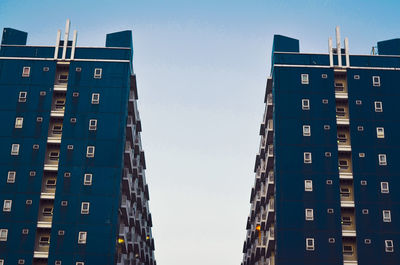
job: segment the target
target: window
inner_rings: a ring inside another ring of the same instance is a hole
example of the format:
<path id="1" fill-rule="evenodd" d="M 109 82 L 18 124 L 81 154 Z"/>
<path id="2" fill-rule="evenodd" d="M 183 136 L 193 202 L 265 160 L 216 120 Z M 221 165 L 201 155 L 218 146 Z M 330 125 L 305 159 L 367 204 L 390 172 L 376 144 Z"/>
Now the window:
<path id="1" fill-rule="evenodd" d="M 71 173 L 69 172 L 65 172 L 64 175 L 64 177 L 69 178 L 71 175 Z"/>
<path id="2" fill-rule="evenodd" d="M 37 150 L 38 148 L 39 150 L 39 145 L 38 144 L 34 144 L 33 147 L 33 149 Z"/>
<path id="3" fill-rule="evenodd" d="M 52 216 L 53 214 L 53 208 L 51 207 L 44 207 L 42 211 L 43 216 Z"/>
<path id="4" fill-rule="evenodd" d="M 364 243 L 367 244 L 371 244 L 371 239 L 364 239 Z"/>
<path id="5" fill-rule="evenodd" d="M 11 147 L 11 155 L 16 156 L 19 154 L 19 144 L 12 144 Z"/>
<path id="6" fill-rule="evenodd" d="M 39 246 L 46 246 L 50 244 L 50 237 L 48 236 L 41 236 L 39 239 Z"/>
<path id="7" fill-rule="evenodd" d="M 377 134 L 377 138 L 384 138 L 384 128 L 382 127 L 377 127 L 376 130 Z"/>
<path id="8" fill-rule="evenodd" d="M 58 161 L 59 159 L 59 151 L 52 151 L 50 152 L 49 153 L 49 159 L 54 161 Z"/>
<path id="9" fill-rule="evenodd" d="M 26 205 L 31 205 L 32 204 L 32 200 L 26 200 Z"/>
<path id="10" fill-rule="evenodd" d="M 38 122 L 42 122 L 43 120 L 43 118 L 41 117 L 37 117 L 36 121 Z"/>
<path id="11" fill-rule="evenodd" d="M 51 189 L 55 189 L 56 187 L 56 179 L 47 179 L 46 182 L 46 188 Z"/>
<path id="12" fill-rule="evenodd" d="M 304 163 L 308 164 L 312 163 L 312 157 L 311 152 L 304 152 Z"/>
<path id="13" fill-rule="evenodd" d="M 315 249 L 314 242 L 314 238 L 306 238 L 306 250 L 309 251 L 313 251 Z"/>
<path id="14" fill-rule="evenodd" d="M 327 77 L 327 74 L 323 74 L 320 76 L 324 79 L 328 78 Z"/>
<path id="15" fill-rule="evenodd" d="M 61 201 L 61 206 L 67 206 L 68 205 L 68 201 Z"/>
<path id="16" fill-rule="evenodd" d="M 18 264 L 25 264 L 25 260 L 23 259 L 19 259 L 18 262 Z"/>
<path id="17" fill-rule="evenodd" d="M 31 176 L 36 176 L 36 171 L 30 171 L 29 174 Z"/>
<path id="18" fill-rule="evenodd" d="M 98 93 L 94 93 L 93 92 L 92 97 L 91 103 L 94 104 L 99 104 L 99 100 L 100 94 Z"/>
<path id="19" fill-rule="evenodd" d="M 95 119 L 90 119 L 89 122 L 89 130 L 96 130 L 97 128 L 97 120 Z"/>
<path id="20" fill-rule="evenodd" d="M 350 196 L 350 189 L 347 187 L 340 187 L 340 196 L 345 198 L 349 198 Z"/>
<path id="21" fill-rule="evenodd" d="M 22 77 L 29 77 L 30 75 L 30 67 L 25 66 L 24 68 L 23 66 Z"/>
<path id="22" fill-rule="evenodd" d="M 374 76 L 372 77 L 373 81 L 373 86 L 375 87 L 379 87 L 380 85 L 380 76 Z"/>
<path id="23" fill-rule="evenodd" d="M 3 207 L 3 211 L 6 212 L 11 212 L 12 202 L 12 200 L 4 200 Z"/>
<path id="24" fill-rule="evenodd" d="M 378 157 L 379 165 L 387 165 L 387 163 L 386 154 L 379 154 Z"/>
<path id="25" fill-rule="evenodd" d="M 55 261 L 55 265 L 61 265 L 63 263 L 61 261 L 57 260 Z"/>
<path id="26" fill-rule="evenodd" d="M 23 117 L 17 117 L 15 121 L 15 128 L 22 128 L 23 126 Z"/>
<path id="27" fill-rule="evenodd" d="M 90 204 L 89 202 L 82 202 L 81 207 L 81 214 L 89 214 L 89 210 Z"/>
<path id="28" fill-rule="evenodd" d="M 95 157 L 94 156 L 95 151 L 95 147 L 93 146 L 88 146 L 87 149 L 86 157 L 91 158 Z"/>
<path id="29" fill-rule="evenodd" d="M 383 222 L 391 222 L 391 211 L 389 210 L 383 210 Z"/>
<path id="30" fill-rule="evenodd" d="M 312 180 L 305 180 L 305 191 L 313 191 L 313 187 Z"/>
<path id="31" fill-rule="evenodd" d="M 87 234 L 87 232 L 79 232 L 78 239 L 78 244 L 86 244 Z"/>
<path id="32" fill-rule="evenodd" d="M 19 92 L 19 95 L 18 102 L 26 102 L 27 96 L 27 92 Z"/>
<path id="33" fill-rule="evenodd" d="M 360 78 L 360 76 L 358 75 L 354 75 L 354 79 L 359 80 Z"/>
<path id="34" fill-rule="evenodd" d="M 70 121 L 72 123 L 76 123 L 76 118 L 71 118 Z"/>
<path id="35" fill-rule="evenodd" d="M 74 146 L 72 145 L 67 145 L 67 149 L 69 150 L 73 150 Z"/>
<path id="36" fill-rule="evenodd" d="M 375 108 L 375 112 L 383 112 L 383 107 L 382 102 L 378 101 L 376 101 L 374 102 Z"/>
<path id="37" fill-rule="evenodd" d="M 73 97 L 79 97 L 79 92 L 73 92 Z"/>
<path id="38" fill-rule="evenodd" d="M 322 103 L 324 104 L 328 104 L 328 99 L 322 99 Z"/>
<path id="39" fill-rule="evenodd" d="M 365 156 L 365 153 L 359 153 L 359 157 L 362 158 L 366 157 Z"/>
<path id="40" fill-rule="evenodd" d="M 331 152 L 325 152 L 325 157 L 331 157 Z"/>
<path id="41" fill-rule="evenodd" d="M 54 124 L 52 128 L 52 133 L 55 135 L 61 135 L 62 133 L 63 125 L 61 124 Z"/>
<path id="42" fill-rule="evenodd" d="M 324 125 L 324 130 L 330 130 L 330 125 Z"/>
<path id="43" fill-rule="evenodd" d="M 84 185 L 88 185 L 86 186 L 92 185 L 92 174 L 84 174 Z"/>
<path id="44" fill-rule="evenodd" d="M 46 91 L 40 91 L 40 96 L 45 96 L 46 95 Z"/>
<path id="45" fill-rule="evenodd" d="M 22 232 L 22 234 L 26 234 L 25 235 L 29 233 L 29 229 L 23 229 Z"/>
<path id="46" fill-rule="evenodd" d="M 310 125 L 303 125 L 303 136 L 311 136 L 311 129 Z"/>
<path id="47" fill-rule="evenodd" d="M 309 75 L 307 74 L 301 74 L 301 84 L 309 84 Z"/>
<path id="48" fill-rule="evenodd" d="M 365 180 L 361 180 L 361 184 L 362 186 L 366 186 L 367 185 L 367 181 Z"/>
<path id="49" fill-rule="evenodd" d="M 314 220 L 313 209 L 305 209 L 305 220 L 310 221 Z"/>
<path id="50" fill-rule="evenodd" d="M 360 100 L 356 100 L 356 105 L 362 105 L 362 101 Z"/>
<path id="51" fill-rule="evenodd" d="M 393 240 L 385 240 L 385 252 L 394 252 Z"/>
<path id="52" fill-rule="evenodd" d="M 353 247 L 352 245 L 343 245 L 343 255 L 346 256 L 352 256 L 354 252 Z"/>
<path id="53" fill-rule="evenodd" d="M 352 221 L 350 216 L 342 216 L 341 218 L 341 222 L 343 226 L 350 226 L 352 225 Z"/>
<path id="54" fill-rule="evenodd" d="M 81 72 L 82 70 L 82 68 L 80 67 L 76 67 L 75 71 L 76 69 L 76 72 Z"/>
<path id="55" fill-rule="evenodd" d="M 76 265 L 84 265 L 84 262 L 76 262 Z M 1 265 L 1 264 L 0 263 L 0 265 Z"/>
<path id="56" fill-rule="evenodd" d="M 389 193 L 389 186 L 388 182 L 381 182 L 381 193 Z"/>
<path id="57" fill-rule="evenodd" d="M 8 171 L 7 179 L 7 183 L 15 183 L 16 173 L 15 171 Z"/>
<path id="58" fill-rule="evenodd" d="M 369 210 L 367 209 L 362 209 L 362 214 L 367 215 L 365 214 L 369 214 Z"/>
<path id="59" fill-rule="evenodd" d="M 4 265 L 4 260 L 2 259 L 0 259 L 0 265 Z"/>
<path id="60" fill-rule="evenodd" d="M 339 171 L 344 171 L 348 169 L 349 167 L 348 162 L 349 161 L 340 159 L 338 165 L 339 163 Z"/>
<path id="61" fill-rule="evenodd" d="M 63 230 L 58 230 L 58 235 L 61 236 L 65 235 L 65 231 Z"/>
<path id="62" fill-rule="evenodd" d="M 94 73 L 94 78 L 97 79 L 101 79 L 102 75 L 102 69 L 100 68 L 95 68 Z"/>
<path id="63" fill-rule="evenodd" d="M 8 229 L 0 229 L 0 241 L 7 241 L 8 231 Z"/>
<path id="64" fill-rule="evenodd" d="M 335 238 L 329 238 L 328 241 L 330 243 L 335 243 Z"/>
<path id="65" fill-rule="evenodd" d="M 302 99 L 302 109 L 305 110 L 309 110 L 310 108 L 310 104 L 309 99 Z"/>
<path id="66" fill-rule="evenodd" d="M 327 180 L 326 183 L 328 185 L 332 185 L 333 181 L 332 183 L 332 180 Z"/>
<path id="67" fill-rule="evenodd" d="M 334 209 L 330 208 L 328 208 L 327 211 L 327 213 L 332 214 L 334 213 Z"/>
<path id="68" fill-rule="evenodd" d="M 43 71 L 46 72 L 50 71 L 49 70 L 49 67 L 43 67 Z"/>
<path id="69" fill-rule="evenodd" d="M 64 73 L 60 74 L 59 74 L 58 78 L 58 82 L 61 83 L 68 83 L 68 74 L 62 74 Z"/>

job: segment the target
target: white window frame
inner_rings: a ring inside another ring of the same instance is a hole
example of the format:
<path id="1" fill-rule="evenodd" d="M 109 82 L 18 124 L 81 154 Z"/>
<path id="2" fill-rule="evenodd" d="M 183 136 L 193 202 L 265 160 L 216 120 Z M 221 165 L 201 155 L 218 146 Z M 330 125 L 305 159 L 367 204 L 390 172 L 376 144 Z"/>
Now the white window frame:
<path id="1" fill-rule="evenodd" d="M 85 174 L 84 175 L 84 181 L 83 181 L 85 186 L 89 186 L 92 185 L 92 174 L 88 173 L 87 173 Z"/>
<path id="2" fill-rule="evenodd" d="M 309 251 L 314 251 L 315 249 L 315 242 L 314 238 L 306 238 L 306 250 Z"/>
<path id="3" fill-rule="evenodd" d="M 74 265 L 84 265 L 84 262 L 76 262 L 76 264 Z"/>
<path id="4" fill-rule="evenodd" d="M 381 76 L 372 76 L 372 82 L 374 87 L 379 87 L 381 86 L 380 77 Z"/>
<path id="5" fill-rule="evenodd" d="M 90 210 L 90 202 L 82 202 L 81 205 L 81 214 L 88 215 Z"/>
<path id="6" fill-rule="evenodd" d="M 102 68 L 95 68 L 94 71 L 94 78 L 97 79 L 101 79 L 102 77 Z"/>
<path id="7" fill-rule="evenodd" d="M 304 163 L 307 164 L 311 164 L 312 162 L 312 153 L 310 152 L 304 152 L 303 156 L 304 160 Z"/>
<path id="8" fill-rule="evenodd" d="M 80 231 L 78 234 L 78 244 L 86 244 L 87 240 L 87 232 Z"/>
<path id="9" fill-rule="evenodd" d="M 375 112 L 383 112 L 383 105 L 381 101 L 374 101 L 374 104 Z"/>
<path id="10" fill-rule="evenodd" d="M 15 128 L 22 128 L 23 126 L 23 117 L 16 117 L 15 124 Z"/>
<path id="11" fill-rule="evenodd" d="M 305 185 L 304 187 L 305 191 L 312 192 L 313 190 L 313 184 L 312 180 L 305 180 L 304 185 Z"/>
<path id="12" fill-rule="evenodd" d="M 386 194 L 390 192 L 389 185 L 389 183 L 387 182 L 382 182 L 380 183 L 381 189 L 381 193 L 385 193 Z"/>
<path id="13" fill-rule="evenodd" d="M 391 222 L 391 211 L 389 210 L 383 210 L 382 213 L 383 222 Z"/>
<path id="14" fill-rule="evenodd" d="M 377 138 L 385 138 L 384 129 L 384 127 L 376 127 Z"/>
<path id="15" fill-rule="evenodd" d="M 386 154 L 378 154 L 378 159 L 379 165 L 384 166 L 388 165 L 387 164 L 387 159 Z"/>
<path id="16" fill-rule="evenodd" d="M 94 131 L 97 130 L 97 119 L 90 119 L 89 122 L 89 129 L 90 131 Z"/>
<path id="17" fill-rule="evenodd" d="M 4 265 L 4 260 L 2 259 L 0 259 L 0 265 Z"/>
<path id="18" fill-rule="evenodd" d="M 311 126 L 309 125 L 303 125 L 303 136 L 311 136 Z"/>
<path id="19" fill-rule="evenodd" d="M 346 256 L 353 256 L 354 254 L 354 247 L 351 245 L 343 245 L 343 255 Z M 345 251 L 345 247 L 350 247 L 351 249 L 351 251 Z"/>
<path id="20" fill-rule="evenodd" d="M 0 229 L 0 241 L 7 241 L 8 235 L 8 229 Z"/>
<path id="21" fill-rule="evenodd" d="M 301 74 L 301 84 L 309 84 L 309 74 Z"/>
<path id="22" fill-rule="evenodd" d="M 19 155 L 19 153 L 20 145 L 18 144 L 12 144 L 11 149 L 11 155 L 15 156 Z"/>
<path id="23" fill-rule="evenodd" d="M 314 219 L 313 209 L 307 208 L 305 210 L 305 220 L 308 221 L 313 221 Z"/>
<path id="24" fill-rule="evenodd" d="M 98 93 L 92 93 L 91 103 L 94 104 L 99 104 L 100 96 L 100 94 Z M 97 96 L 97 100 L 96 98 Z"/>
<path id="25" fill-rule="evenodd" d="M 30 73 L 31 67 L 25 66 L 24 65 L 22 73 L 22 77 L 30 77 Z"/>
<path id="26" fill-rule="evenodd" d="M 394 252 L 394 247 L 393 240 L 385 240 L 385 252 Z"/>
<path id="27" fill-rule="evenodd" d="M 95 154 L 95 146 L 87 146 L 87 150 L 86 155 L 87 158 L 94 158 Z"/>
<path id="28" fill-rule="evenodd" d="M 12 200 L 4 200 L 3 205 L 3 212 L 11 212 L 12 206 Z"/>
<path id="29" fill-rule="evenodd" d="M 7 178 L 7 183 L 15 183 L 16 177 L 16 171 L 8 171 Z"/>
<path id="30" fill-rule="evenodd" d="M 310 110 L 310 103 L 309 99 L 302 99 L 302 110 Z"/>
<path id="31" fill-rule="evenodd" d="M 27 100 L 27 92 L 23 91 L 22 91 L 20 92 L 19 93 L 18 102 L 26 102 Z"/>

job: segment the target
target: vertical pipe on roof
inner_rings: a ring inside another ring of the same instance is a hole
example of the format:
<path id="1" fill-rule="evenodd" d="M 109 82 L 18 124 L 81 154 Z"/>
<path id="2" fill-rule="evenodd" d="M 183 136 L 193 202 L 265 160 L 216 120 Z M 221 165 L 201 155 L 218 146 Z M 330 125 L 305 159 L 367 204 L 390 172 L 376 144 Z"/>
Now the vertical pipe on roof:
<path id="1" fill-rule="evenodd" d="M 75 55 L 75 51 L 77 38 L 77 30 L 74 30 L 73 35 L 73 40 L 72 44 L 71 57 L 70 59 L 73 60 Z"/>
<path id="2" fill-rule="evenodd" d="M 344 40 L 345 49 L 346 61 L 346 67 L 350 67 L 349 49 L 348 37 L 347 36 Z"/>
<path id="3" fill-rule="evenodd" d="M 63 48 L 62 59 L 65 60 L 66 56 L 68 40 L 69 36 L 70 25 L 70 21 L 71 20 L 67 19 L 66 24 L 64 38 L 64 43 Z"/>
<path id="4" fill-rule="evenodd" d="M 328 43 L 329 55 L 330 67 L 333 67 L 333 46 L 332 37 L 329 37 Z"/>
<path id="5" fill-rule="evenodd" d="M 57 59 L 58 57 L 59 46 L 60 42 L 61 34 L 61 30 L 58 30 L 57 32 L 57 36 L 55 49 L 54 54 L 54 59 Z"/>
<path id="6" fill-rule="evenodd" d="M 338 25 L 336 28 L 336 42 L 337 50 L 338 62 L 338 66 L 341 67 L 342 65 L 341 49 L 340 36 L 340 29 Z"/>

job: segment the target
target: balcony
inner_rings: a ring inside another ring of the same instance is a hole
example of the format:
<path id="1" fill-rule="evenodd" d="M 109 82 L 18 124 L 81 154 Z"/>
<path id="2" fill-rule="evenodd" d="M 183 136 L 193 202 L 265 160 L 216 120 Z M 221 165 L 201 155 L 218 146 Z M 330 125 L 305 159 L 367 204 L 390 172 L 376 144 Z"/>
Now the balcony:
<path id="1" fill-rule="evenodd" d="M 341 80 L 339 81 L 335 81 L 334 88 L 335 86 L 335 98 L 338 99 L 348 99 L 347 84 L 346 85 L 345 80 Z"/>
<path id="2" fill-rule="evenodd" d="M 268 197 L 274 194 L 274 175 L 272 170 L 268 175 L 267 184 L 267 193 Z"/>
<path id="3" fill-rule="evenodd" d="M 346 209 L 342 209 L 341 223 L 342 227 L 342 236 L 345 237 L 356 237 L 356 228 L 354 214 L 354 210 L 352 209 L 348 209 L 344 208 Z"/>
<path id="4" fill-rule="evenodd" d="M 67 91 L 67 83 L 58 83 L 60 84 L 55 84 L 53 90 L 56 91 L 60 91 L 64 92 Z"/>
<path id="5" fill-rule="evenodd" d="M 269 200 L 269 204 L 268 202 L 266 210 L 267 214 L 266 218 L 267 224 L 268 227 L 274 220 L 275 215 L 274 208 L 274 198 L 272 198 Z"/>
<path id="6" fill-rule="evenodd" d="M 336 114 L 337 124 L 340 125 L 349 125 L 349 113 L 347 105 L 343 103 L 342 104 L 338 103 L 337 102 L 336 110 Z"/>
<path id="7" fill-rule="evenodd" d="M 132 142 L 126 141 L 125 145 L 124 156 L 124 161 L 125 167 L 130 171 L 128 172 L 132 174 L 132 170 L 133 166 L 132 161 L 132 150 L 131 143 Z"/>
<path id="8" fill-rule="evenodd" d="M 34 253 L 33 257 L 36 258 L 40 258 L 47 259 L 49 255 L 49 252 L 47 251 L 34 251 Z"/>
<path id="9" fill-rule="evenodd" d="M 126 225 L 129 225 L 130 206 L 130 201 L 128 200 L 126 195 L 122 195 L 121 202 L 121 206 L 120 206 L 122 217 L 123 220 Z"/>
<path id="10" fill-rule="evenodd" d="M 275 250 L 275 242 L 274 231 L 274 227 L 270 227 L 269 231 L 268 229 L 266 236 L 267 234 L 267 256 L 270 256 L 271 254 L 271 252 Z"/>
<path id="11" fill-rule="evenodd" d="M 64 96 L 60 96 L 54 99 L 54 102 L 53 100 L 50 116 L 53 117 L 62 117 L 64 116 L 65 108 L 65 94 Z"/>
<path id="12" fill-rule="evenodd" d="M 121 248 L 122 253 L 127 254 L 128 252 L 127 234 L 129 231 L 128 227 L 124 226 L 125 225 L 120 225 L 119 232 L 119 240 L 120 238 L 122 242 L 119 242 L 119 245 Z"/>

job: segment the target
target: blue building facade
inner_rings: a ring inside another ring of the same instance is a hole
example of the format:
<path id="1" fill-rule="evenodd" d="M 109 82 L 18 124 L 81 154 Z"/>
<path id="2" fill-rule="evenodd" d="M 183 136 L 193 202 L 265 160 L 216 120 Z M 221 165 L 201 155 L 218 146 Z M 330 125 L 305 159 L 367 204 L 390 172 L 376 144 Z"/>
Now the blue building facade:
<path id="1" fill-rule="evenodd" d="M 396 177 L 400 172 L 400 140 L 396 137 L 399 125 L 396 107 L 400 94 L 397 83 L 400 78 L 400 52 L 398 39 L 378 43 L 379 55 L 350 55 L 346 37 L 343 50 L 340 44 L 340 34 L 337 28 L 336 49 L 329 39 L 329 54 L 311 54 L 299 53 L 299 40 L 278 35 L 274 36 L 271 76 L 267 80 L 265 100 L 266 106 L 260 130 L 261 141 L 255 164 L 255 181 L 250 200 L 251 208 L 247 223 L 247 233 L 243 248 L 243 265 L 336 264 L 350 264 L 370 265 L 377 264 L 392 265 L 400 263 L 400 182 Z"/>
<path id="2" fill-rule="evenodd" d="M 107 34 L 106 47 L 77 47 L 77 34 L 75 30 L 72 41 L 68 40 L 70 24 L 68 20 L 63 41 L 59 30 L 55 46 L 26 46 L 27 33 L 9 28 L 4 28 L 0 52 L 0 89 L 3 93 L 0 99 L 0 119 L 2 126 L 0 133 L 0 171 L 2 176 L 0 182 L 0 201 L 2 208 L 0 215 L 0 265 L 13 264 L 73 264 L 77 265 L 142 264 L 155 265 L 154 242 L 151 229 L 152 219 L 149 209 L 149 191 L 145 175 L 146 164 L 141 142 L 141 122 L 137 106 L 138 95 L 132 62 L 133 52 L 131 30 Z"/>

